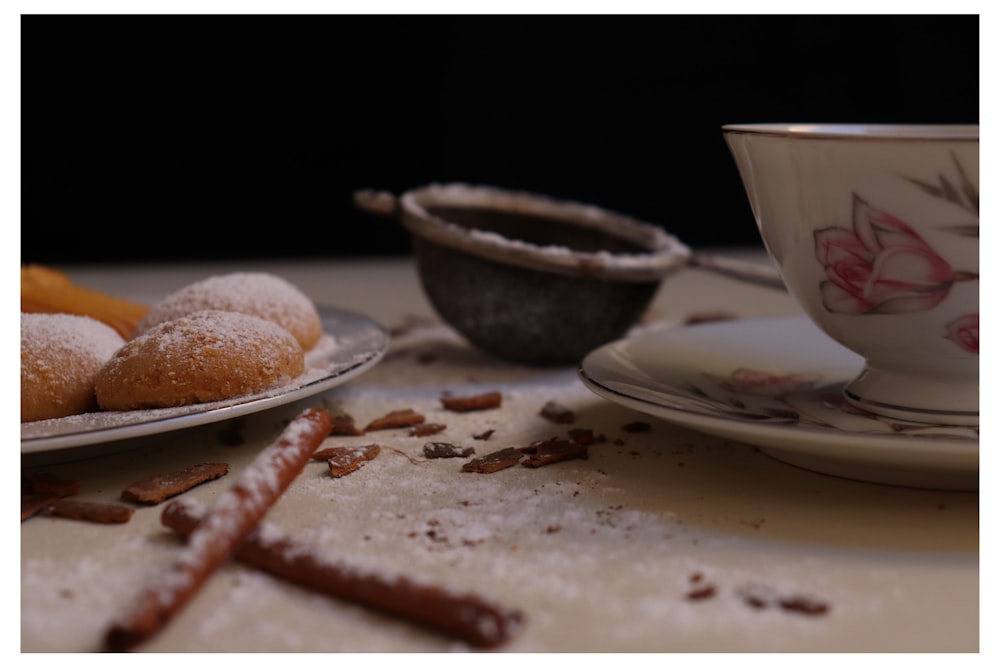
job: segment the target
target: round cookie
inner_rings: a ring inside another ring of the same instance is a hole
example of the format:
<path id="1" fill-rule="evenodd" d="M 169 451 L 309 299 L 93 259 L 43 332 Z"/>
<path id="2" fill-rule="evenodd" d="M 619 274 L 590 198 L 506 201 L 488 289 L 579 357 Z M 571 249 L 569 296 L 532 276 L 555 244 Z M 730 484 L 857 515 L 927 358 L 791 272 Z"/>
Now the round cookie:
<path id="1" fill-rule="evenodd" d="M 322 323 L 315 304 L 303 292 L 286 280 L 272 274 L 257 272 L 238 272 L 210 277 L 184 287 L 151 306 L 134 330 L 132 337 L 136 337 L 163 322 L 203 310 L 223 310 L 255 315 L 276 323 L 292 333 L 305 351 L 312 349 L 322 336 Z"/>
<path id="2" fill-rule="evenodd" d="M 102 367 L 126 341 L 109 325 L 87 316 L 57 313 L 21 313 L 21 423 L 63 417 L 94 411 L 98 408 L 95 392 L 95 379 Z"/>
<path id="3" fill-rule="evenodd" d="M 128 342 L 117 351 L 98 373 L 95 384 L 98 403 L 104 410 L 128 410 L 179 406 L 222 400 L 259 392 L 287 383 L 304 372 L 304 352 L 294 336 L 274 322 L 243 313 L 217 310 L 204 310 L 161 323 Z"/>

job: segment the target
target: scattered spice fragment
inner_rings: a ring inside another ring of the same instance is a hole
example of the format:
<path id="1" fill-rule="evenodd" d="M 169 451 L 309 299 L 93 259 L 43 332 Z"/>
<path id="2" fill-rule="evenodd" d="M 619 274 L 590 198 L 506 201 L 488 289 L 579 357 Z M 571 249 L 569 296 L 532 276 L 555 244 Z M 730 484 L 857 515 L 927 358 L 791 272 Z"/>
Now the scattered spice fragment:
<path id="1" fill-rule="evenodd" d="M 428 442 L 423 447 L 423 453 L 425 457 L 429 459 L 444 458 L 465 458 L 474 454 L 475 450 L 471 447 L 460 447 L 451 443 L 443 442 Z"/>
<path id="2" fill-rule="evenodd" d="M 339 478 L 354 472 L 379 455 L 381 448 L 378 444 L 372 444 L 350 447 L 331 447 L 315 452 L 311 458 L 315 460 L 325 460 L 328 464 L 332 477 Z"/>
<path id="3" fill-rule="evenodd" d="M 823 615 L 829 612 L 830 605 L 826 602 L 815 597 L 802 594 L 780 595 L 773 589 L 767 586 L 756 584 L 746 586 L 740 589 L 739 594 L 745 603 L 753 608 L 760 609 L 771 607 L 777 607 L 785 611 L 813 616 Z"/>
<path id="4" fill-rule="evenodd" d="M 61 478 L 50 472 L 41 472 L 22 481 L 22 488 L 26 491 L 21 494 L 21 518 L 22 522 L 43 511 L 47 510 L 59 499 L 79 493 L 80 486 L 78 481 Z"/>
<path id="5" fill-rule="evenodd" d="M 546 419 L 554 423 L 561 424 L 567 424 L 575 422 L 575 413 L 563 405 L 555 401 L 549 400 L 542 408 L 539 414 Z"/>
<path id="6" fill-rule="evenodd" d="M 829 610 L 829 604 L 819 599 L 803 595 L 793 595 L 795 596 L 782 597 L 779 601 L 781 608 L 788 611 L 810 615 L 825 615 Z"/>
<path id="7" fill-rule="evenodd" d="M 464 464 L 461 469 L 461 472 L 473 472 L 486 474 L 495 472 L 515 465 L 523 456 L 522 452 L 512 447 L 507 447 L 476 458 Z"/>
<path id="8" fill-rule="evenodd" d="M 769 587 L 757 584 L 746 585 L 737 592 L 745 603 L 754 608 L 761 609 L 770 606 L 776 602 L 778 597 L 774 590 Z"/>
<path id="9" fill-rule="evenodd" d="M 330 435 L 364 435 L 365 431 L 357 427 L 353 417 L 345 414 L 342 414 L 331 417 L 332 426 Z"/>
<path id="10" fill-rule="evenodd" d="M 65 479 L 61 478 L 50 472 L 43 472 L 34 475 L 28 478 L 31 492 L 37 494 L 49 494 L 58 497 L 64 497 L 77 494 L 80 490 L 80 486 L 78 481 Z"/>
<path id="11" fill-rule="evenodd" d="M 651 431 L 651 424 L 647 422 L 639 421 L 627 423 L 621 428 L 626 432 L 631 433 L 643 433 Z"/>
<path id="12" fill-rule="evenodd" d="M 587 445 L 606 441 L 606 437 L 603 435 L 596 435 L 591 429 L 581 428 L 574 428 L 569 431 L 569 436 L 571 440 L 583 445 Z"/>
<path id="13" fill-rule="evenodd" d="M 364 430 L 366 431 L 391 429 L 412 426 L 425 422 L 425 417 L 412 409 L 408 409 L 394 410 L 374 420 L 367 425 Z"/>
<path id="14" fill-rule="evenodd" d="M 59 499 L 53 503 L 49 511 L 50 515 L 66 518 L 106 524 L 115 523 L 127 523 L 132 517 L 135 510 L 120 504 L 69 499 Z"/>
<path id="15" fill-rule="evenodd" d="M 439 399 L 445 409 L 458 412 L 472 411 L 496 408 L 500 407 L 502 402 L 502 397 L 499 391 L 494 391 L 475 395 L 457 396 L 444 396 Z"/>
<path id="16" fill-rule="evenodd" d="M 741 524 L 746 525 L 756 530 L 758 530 L 766 523 L 767 519 L 763 517 L 755 519 L 741 519 L 740 522 Z"/>
<path id="17" fill-rule="evenodd" d="M 714 322 L 735 320 L 739 317 L 732 313 L 721 311 L 715 311 L 713 312 L 707 312 L 693 313 L 684 320 L 684 325 L 694 325 Z"/>
<path id="18" fill-rule="evenodd" d="M 446 429 L 446 425 L 438 423 L 423 423 L 415 426 L 410 430 L 409 435 L 412 437 L 424 437 L 440 433 Z"/>
<path id="19" fill-rule="evenodd" d="M 495 431 L 494 429 L 490 429 L 473 435 L 473 439 L 478 440 L 486 441 L 491 438 Z"/>
<path id="20" fill-rule="evenodd" d="M 41 494 L 22 494 L 21 503 L 21 523 L 47 509 L 59 499 L 60 497 L 47 493 Z"/>
<path id="21" fill-rule="evenodd" d="M 717 588 L 714 584 L 708 583 L 704 583 L 689 590 L 685 597 L 686 599 L 695 601 L 708 599 L 714 597 L 717 593 Z M 701 583 L 700 579 L 695 582 L 697 583 Z"/>
<path id="22" fill-rule="evenodd" d="M 556 438 L 552 438 L 548 440 L 534 442 L 530 446 L 519 449 L 523 453 L 528 454 L 528 458 L 522 462 L 523 467 L 536 468 L 562 461 L 573 459 L 588 459 L 588 452 L 585 446 L 574 441 Z"/>
<path id="23" fill-rule="evenodd" d="M 182 470 L 157 475 L 132 483 L 121 492 L 121 499 L 149 505 L 154 505 L 188 490 L 200 484 L 226 475 L 230 471 L 227 463 L 210 462 L 196 465 Z"/>

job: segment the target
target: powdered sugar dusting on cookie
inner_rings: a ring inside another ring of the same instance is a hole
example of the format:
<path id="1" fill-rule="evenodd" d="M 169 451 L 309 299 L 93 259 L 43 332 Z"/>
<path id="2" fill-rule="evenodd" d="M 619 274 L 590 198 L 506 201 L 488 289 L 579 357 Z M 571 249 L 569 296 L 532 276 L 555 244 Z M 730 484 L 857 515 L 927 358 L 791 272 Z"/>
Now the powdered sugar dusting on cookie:
<path id="1" fill-rule="evenodd" d="M 86 355 L 103 361 L 110 357 L 124 342 L 121 336 L 111 327 L 90 317 L 70 314 L 54 313 L 21 313 L 21 339 L 23 344 L 26 340 L 31 340 L 36 347 L 48 346 L 61 352 Z"/>
<path id="2" fill-rule="evenodd" d="M 99 370 L 124 343 L 123 338 L 110 326 L 86 316 L 63 314 L 21 313 L 21 384 L 22 404 L 21 421 L 28 421 L 58 417 L 85 412 L 97 406 L 94 391 L 94 380 Z"/>
<path id="3" fill-rule="evenodd" d="M 172 320 L 202 310 L 222 310 L 255 315 L 276 323 L 292 333 L 304 349 L 310 349 L 322 335 L 322 327 L 317 309 L 310 299 L 294 285 L 279 276 L 260 272 L 238 272 L 214 276 L 191 284 L 171 294 L 153 305 L 136 327 L 133 338 L 166 321 Z"/>
<path id="4" fill-rule="evenodd" d="M 103 409 L 116 410 L 194 404 L 225 399 L 261 391 L 289 382 L 305 370 L 304 354 L 295 337 L 274 322 L 239 312 L 205 310 L 164 322 L 124 345 L 105 366 L 97 377 L 96 390 L 99 403 Z"/>

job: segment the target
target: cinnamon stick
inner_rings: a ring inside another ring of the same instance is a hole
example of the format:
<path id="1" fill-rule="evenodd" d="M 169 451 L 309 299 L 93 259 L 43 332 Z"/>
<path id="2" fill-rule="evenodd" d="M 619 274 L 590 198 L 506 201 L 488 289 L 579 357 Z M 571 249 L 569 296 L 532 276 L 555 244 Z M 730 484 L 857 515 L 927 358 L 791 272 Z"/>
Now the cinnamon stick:
<path id="1" fill-rule="evenodd" d="M 453 592 L 439 586 L 417 582 L 402 576 L 392 576 L 364 570 L 322 555 L 308 544 L 282 533 L 274 526 L 262 525 L 249 535 L 234 555 L 236 559 L 273 575 L 323 594 L 357 603 L 374 610 L 386 613 L 483 648 L 494 648 L 509 639 L 522 622 L 521 613 L 498 605 L 473 594 Z M 161 517 L 162 523 L 181 535 L 189 535 L 198 528 L 206 513 L 194 500 L 174 500 L 165 507 Z"/>
<path id="2" fill-rule="evenodd" d="M 136 602 L 123 618 L 113 624 L 105 636 L 105 650 L 118 652 L 130 651 L 159 632 L 197 591 L 212 573 L 231 557 L 246 537 L 304 467 L 312 454 L 329 434 L 332 425 L 329 413 L 325 409 L 309 408 L 297 415 L 280 434 L 277 440 L 262 451 L 219 498 L 191 536 L 182 552 L 138 597 Z"/>

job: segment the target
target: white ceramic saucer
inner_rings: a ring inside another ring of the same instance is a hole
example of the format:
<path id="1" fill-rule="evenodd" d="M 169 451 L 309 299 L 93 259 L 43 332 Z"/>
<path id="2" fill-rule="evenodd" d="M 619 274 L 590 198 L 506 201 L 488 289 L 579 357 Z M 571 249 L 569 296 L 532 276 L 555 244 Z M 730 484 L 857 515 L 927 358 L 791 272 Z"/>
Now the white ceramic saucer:
<path id="1" fill-rule="evenodd" d="M 862 481 L 925 488 L 968 491 L 978 490 L 979 464 L 979 428 L 906 424 L 867 413 L 849 405 L 842 396 L 842 388 L 863 366 L 861 358 L 830 339 L 803 316 L 725 321 L 640 334 L 601 346 L 583 360 L 577 372 L 585 385 L 601 397 L 675 424 L 720 437 L 754 445 L 772 457 L 806 469 Z"/>

